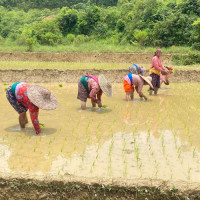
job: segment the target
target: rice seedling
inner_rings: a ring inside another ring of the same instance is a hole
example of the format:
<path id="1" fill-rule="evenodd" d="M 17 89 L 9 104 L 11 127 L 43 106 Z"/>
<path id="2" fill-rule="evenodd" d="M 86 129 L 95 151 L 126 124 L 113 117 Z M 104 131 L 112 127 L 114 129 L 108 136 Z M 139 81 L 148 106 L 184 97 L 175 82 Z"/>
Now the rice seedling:
<path id="1" fill-rule="evenodd" d="M 63 87 L 63 86 L 60 82 L 58 85 L 59 87 Z"/>
<path id="2" fill-rule="evenodd" d="M 6 92 L 8 88 L 6 86 L 4 89 L 5 93 Z"/>
<path id="3" fill-rule="evenodd" d="M 191 168 L 189 167 L 187 171 L 187 177 L 189 181 L 191 177 Z"/>
<path id="4" fill-rule="evenodd" d="M 45 124 L 43 123 L 39 123 L 40 127 L 43 128 L 45 127 Z"/>

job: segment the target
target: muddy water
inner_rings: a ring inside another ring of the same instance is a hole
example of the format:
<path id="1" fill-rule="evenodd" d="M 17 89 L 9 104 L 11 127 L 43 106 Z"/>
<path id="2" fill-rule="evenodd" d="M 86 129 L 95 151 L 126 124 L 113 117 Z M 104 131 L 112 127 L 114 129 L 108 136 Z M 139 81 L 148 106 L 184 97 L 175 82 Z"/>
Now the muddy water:
<path id="1" fill-rule="evenodd" d="M 135 93 L 135 100 L 131 102 L 126 102 L 122 85 L 118 84 L 114 84 L 114 94 L 113 98 L 109 98 L 103 95 L 102 99 L 107 108 L 102 110 L 96 109 L 92 109 L 90 101 L 88 101 L 88 108 L 85 112 L 80 110 L 80 102 L 76 99 L 77 91 L 77 84 L 63 84 L 63 87 L 59 87 L 58 84 L 40 84 L 50 89 L 57 97 L 59 101 L 59 106 L 57 110 L 53 111 L 46 111 L 40 110 L 39 121 L 44 124 L 43 132 L 43 136 L 35 136 L 34 130 L 29 117 L 29 122 L 27 126 L 24 130 L 20 129 L 18 123 L 18 115 L 7 101 L 4 90 L 5 86 L 1 83 L 0 92 L 0 165 L 0 173 L 5 173 L 45 175 L 71 175 L 89 177 L 109 177 L 116 178 L 120 177 L 132 179 L 137 178 L 142 178 L 170 180 L 200 181 L 200 136 L 199 132 L 200 124 L 200 85 L 195 83 L 186 83 L 182 84 L 172 84 L 168 87 L 163 87 L 159 92 L 159 96 L 151 96 L 147 102 L 141 101 Z"/>

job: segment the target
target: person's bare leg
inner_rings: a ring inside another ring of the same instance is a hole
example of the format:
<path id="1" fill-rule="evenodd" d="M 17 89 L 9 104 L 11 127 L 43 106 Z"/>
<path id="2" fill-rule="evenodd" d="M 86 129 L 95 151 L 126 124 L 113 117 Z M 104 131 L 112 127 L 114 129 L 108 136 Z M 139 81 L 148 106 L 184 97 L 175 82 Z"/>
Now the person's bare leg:
<path id="1" fill-rule="evenodd" d="M 158 91 L 159 88 L 155 87 L 154 92 L 155 95 L 157 95 Z"/>
<path id="2" fill-rule="evenodd" d="M 96 103 L 91 100 L 92 106 L 93 108 L 96 107 Z"/>
<path id="3" fill-rule="evenodd" d="M 134 91 L 133 89 L 130 93 L 131 100 L 135 99 L 134 98 Z"/>
<path id="4" fill-rule="evenodd" d="M 126 95 L 126 100 L 129 101 L 130 99 L 130 92 L 127 92 Z"/>
<path id="5" fill-rule="evenodd" d="M 149 95 L 152 95 L 153 90 L 149 89 Z"/>
<path id="6" fill-rule="evenodd" d="M 25 128 L 26 120 L 25 121 L 26 117 L 26 112 L 22 112 L 24 113 L 20 113 L 19 116 L 19 123 L 21 128 Z"/>
<path id="7" fill-rule="evenodd" d="M 81 109 L 84 110 L 86 109 L 86 102 L 81 101 Z"/>
<path id="8" fill-rule="evenodd" d="M 28 123 L 27 112 L 25 115 L 25 124 L 27 124 Z"/>

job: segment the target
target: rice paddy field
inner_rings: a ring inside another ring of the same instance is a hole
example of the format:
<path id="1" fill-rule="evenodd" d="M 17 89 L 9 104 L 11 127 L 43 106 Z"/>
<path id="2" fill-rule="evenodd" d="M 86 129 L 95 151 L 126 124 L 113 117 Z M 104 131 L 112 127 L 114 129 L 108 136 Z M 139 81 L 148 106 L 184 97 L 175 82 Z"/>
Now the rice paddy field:
<path id="1" fill-rule="evenodd" d="M 199 133 L 200 125 L 200 109 L 199 105 L 200 99 L 200 85 L 196 83 L 173 83 L 166 87 L 163 86 L 158 95 L 149 97 L 147 102 L 140 100 L 136 93 L 135 100 L 130 102 L 125 102 L 125 95 L 121 84 L 113 84 L 114 95 L 111 99 L 103 95 L 102 100 L 104 109 L 92 108 L 89 100 L 87 103 L 87 111 L 80 110 L 80 102 L 76 99 L 77 95 L 77 84 L 58 83 L 44 84 L 39 84 L 53 91 L 59 102 L 59 107 L 53 111 L 48 111 L 40 110 L 39 118 L 42 128 L 43 134 L 40 136 L 36 136 L 30 119 L 26 128 L 22 131 L 18 124 L 18 115 L 9 104 L 6 98 L 4 89 L 9 85 L 1 83 L 0 90 L 0 97 L 1 101 L 0 108 L 0 119 L 1 123 L 0 130 L 0 173 L 5 175 L 12 176 L 30 175 L 35 177 L 50 176 L 61 178 L 68 176 L 103 179 L 131 180 L 144 179 L 148 181 L 155 180 L 176 182 L 177 181 L 191 183 L 200 183 L 200 137 Z M 147 93 L 147 87 L 143 90 Z"/>
<path id="2" fill-rule="evenodd" d="M 116 69 L 128 69 L 128 68 L 132 63 L 116 63 L 118 62 L 113 63 L 101 62 L 103 63 L 93 62 L 49 62 L 29 61 L 4 61 L 0 60 L 0 69 L 4 70 L 25 69 L 29 70 L 34 69 L 57 69 L 62 70 L 71 69 L 75 70 L 82 69 L 101 69 L 105 70 Z M 199 65 L 177 66 L 167 62 L 167 66 L 171 66 L 175 68 L 173 69 L 180 70 L 200 70 L 200 65 Z M 141 63 L 138 65 L 143 66 L 147 69 L 149 69 L 151 64 Z"/>

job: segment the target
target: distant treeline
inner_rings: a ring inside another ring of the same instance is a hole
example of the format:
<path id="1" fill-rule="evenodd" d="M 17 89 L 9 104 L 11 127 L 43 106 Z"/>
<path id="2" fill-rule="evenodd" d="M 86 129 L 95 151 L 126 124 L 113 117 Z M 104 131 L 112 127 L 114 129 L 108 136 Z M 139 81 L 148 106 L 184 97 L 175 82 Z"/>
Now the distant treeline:
<path id="1" fill-rule="evenodd" d="M 200 49 L 200 0 L 133 0 L 129 1 L 123 0 L 93 0 L 89 1 L 83 0 L 65 0 L 61 1 L 49 0 L 0 0 L 0 15 L 0 42 L 5 41 L 15 42 L 20 45 L 27 45 L 31 51 L 33 44 L 49 45 L 66 44 L 64 45 L 73 44 L 77 45 L 84 42 L 92 42 L 101 41 L 105 44 L 128 44 L 144 46 L 158 46 L 162 47 L 179 46 L 191 46 L 195 49 Z"/>
<path id="2" fill-rule="evenodd" d="M 39 9 L 43 9 L 47 8 L 48 9 L 52 9 L 66 7 L 70 7 L 74 5 L 79 5 L 88 3 L 89 4 L 94 4 L 98 6 L 116 6 L 118 2 L 118 0 L 0 0 L 0 6 L 2 6 L 6 8 L 11 9 L 15 7 L 22 9 L 26 11 L 30 9 L 35 9 L 33 8 Z"/>

